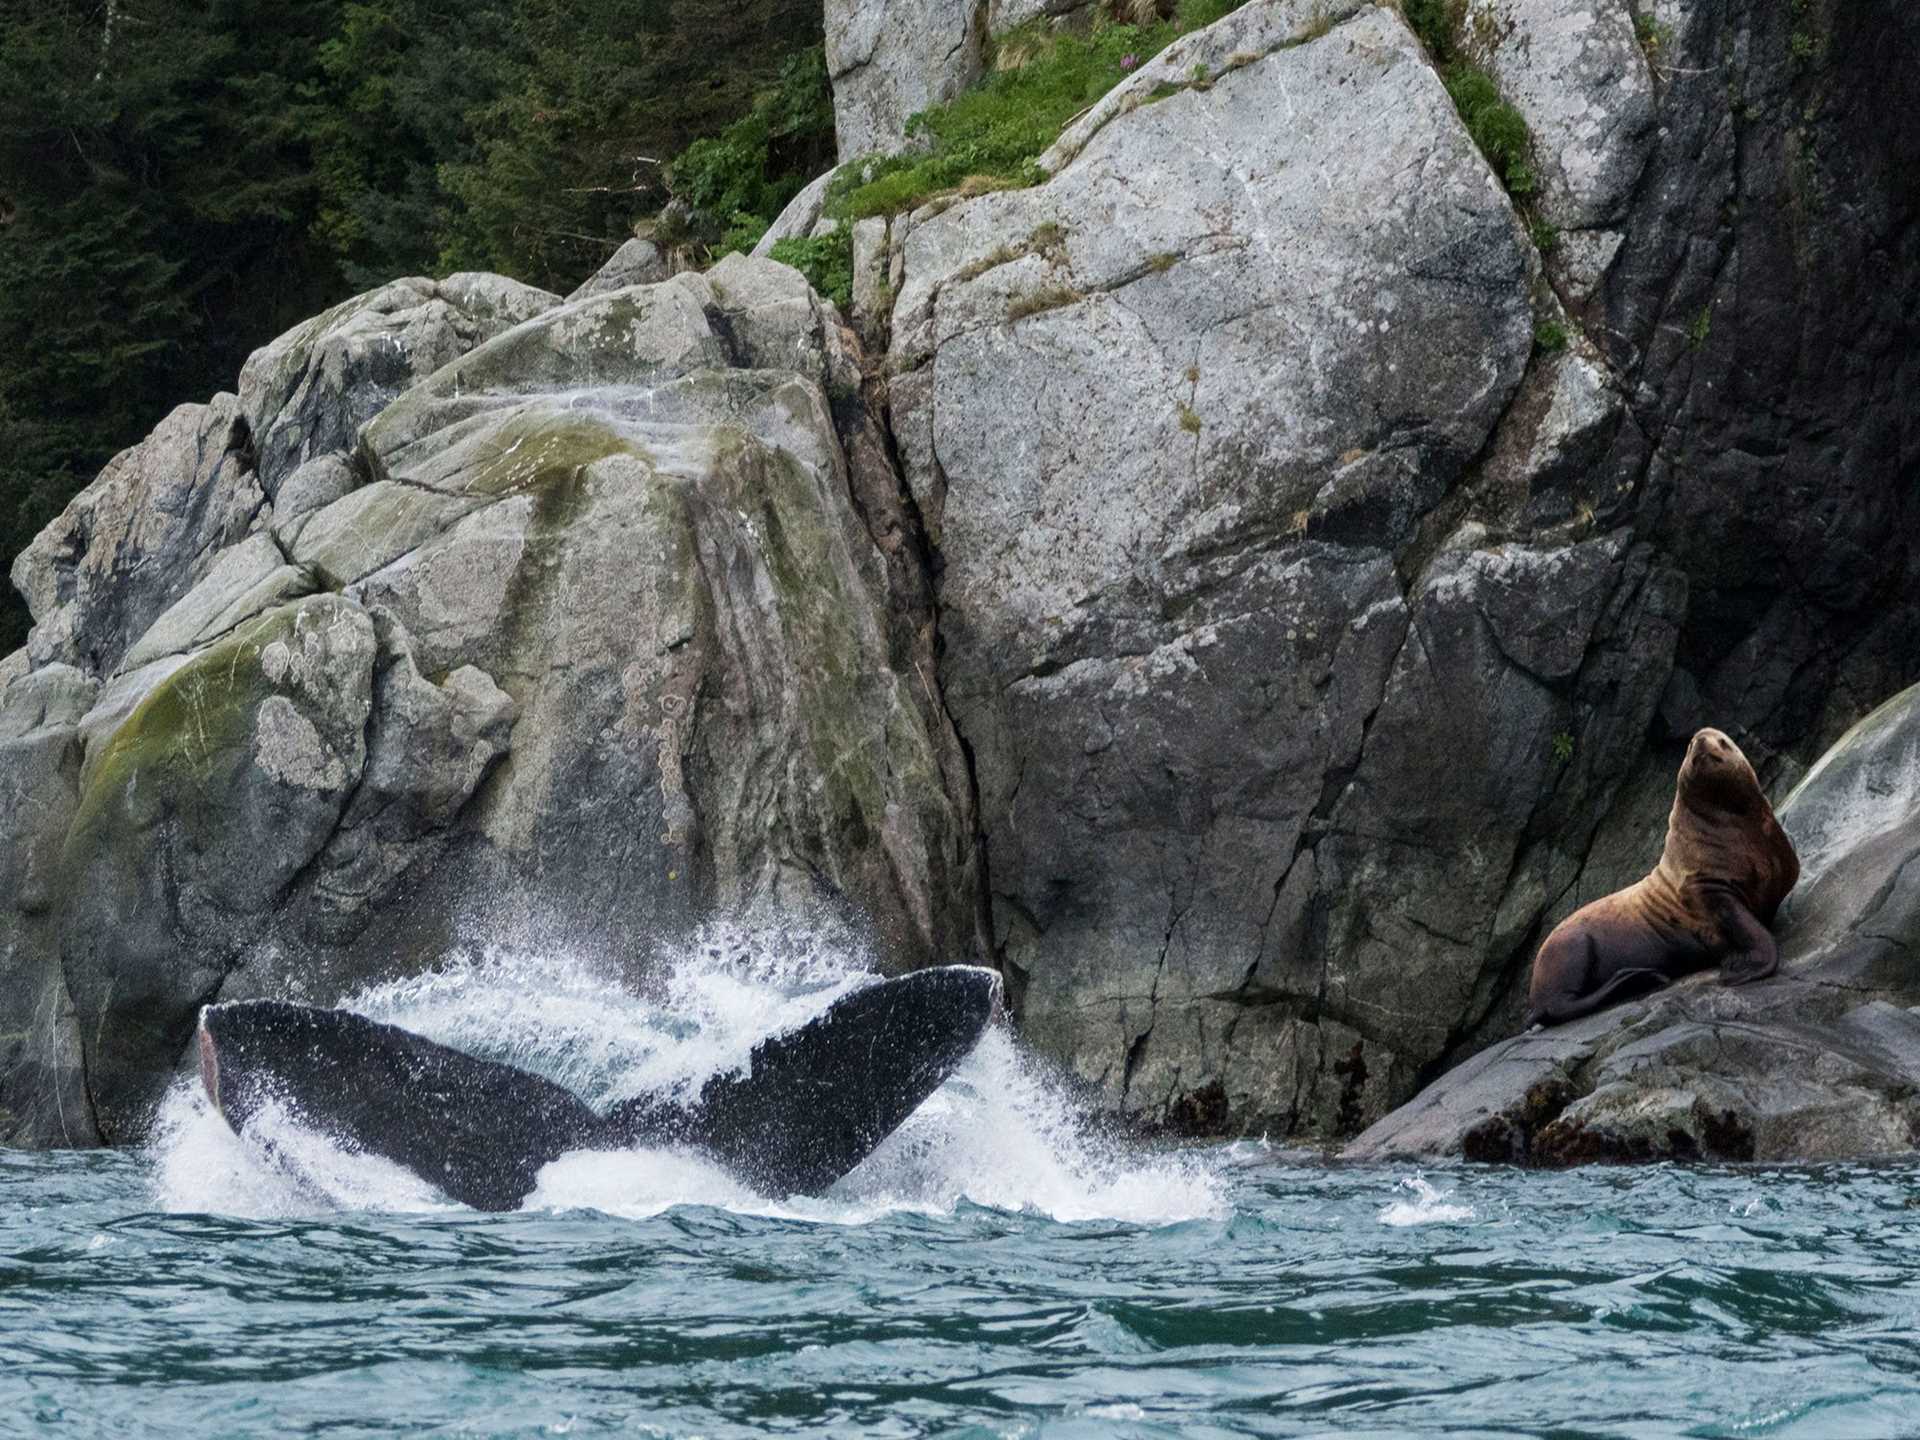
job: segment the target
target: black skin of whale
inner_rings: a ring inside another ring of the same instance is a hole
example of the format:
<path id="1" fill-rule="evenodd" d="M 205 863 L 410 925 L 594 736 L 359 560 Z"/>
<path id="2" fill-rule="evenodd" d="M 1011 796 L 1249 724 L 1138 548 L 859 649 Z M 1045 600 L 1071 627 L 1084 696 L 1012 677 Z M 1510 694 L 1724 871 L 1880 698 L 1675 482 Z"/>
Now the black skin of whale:
<path id="1" fill-rule="evenodd" d="M 517 1208 L 534 1189 L 539 1169 L 568 1150 L 676 1145 L 702 1153 L 768 1195 L 819 1194 L 859 1163 L 936 1090 L 973 1049 L 998 1010 L 999 978 L 984 968 L 954 966 L 924 970 L 857 990 L 796 1031 L 761 1041 L 744 1071 L 716 1076 L 686 1105 L 643 1096 L 598 1114 L 561 1085 L 507 1064 L 481 1059 L 352 1012 L 262 1000 L 208 1006 L 201 1013 L 198 1041 L 203 1082 L 214 1105 L 238 1134 L 267 1102 L 281 1100 L 306 1124 L 350 1146 L 402 1165 L 461 1203 L 489 1212 Z"/>

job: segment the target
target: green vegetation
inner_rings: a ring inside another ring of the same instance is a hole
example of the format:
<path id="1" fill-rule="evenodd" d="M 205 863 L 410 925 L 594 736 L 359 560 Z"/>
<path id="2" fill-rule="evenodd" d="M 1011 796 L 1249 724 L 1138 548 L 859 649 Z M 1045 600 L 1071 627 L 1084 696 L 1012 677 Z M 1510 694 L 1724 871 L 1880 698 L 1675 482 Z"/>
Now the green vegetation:
<path id="1" fill-rule="evenodd" d="M 1569 334 L 1565 326 L 1553 320 L 1545 320 L 1536 323 L 1534 331 L 1534 342 L 1536 347 L 1546 353 L 1555 353 L 1565 349 L 1569 341 Z"/>
<path id="2" fill-rule="evenodd" d="M 1635 14 L 1634 23 L 1637 38 L 1650 65 L 1657 65 L 1666 51 L 1671 47 L 1674 37 L 1673 28 L 1647 13 Z"/>
<path id="3" fill-rule="evenodd" d="M 1701 309 L 1687 328 L 1686 333 L 1690 347 L 1697 350 L 1704 347 L 1709 337 L 1711 328 L 1711 302 Z"/>
<path id="4" fill-rule="evenodd" d="M 1531 164 L 1531 138 L 1525 122 L 1517 110 L 1502 98 L 1490 74 L 1468 62 L 1454 62 L 1443 71 L 1443 82 L 1471 136 L 1513 197 L 1524 200 L 1537 190 L 1537 180 Z"/>
<path id="5" fill-rule="evenodd" d="M 974 193 L 1032 185 L 1042 178 L 1034 163 L 1071 120 L 1182 34 L 1215 22 L 1236 8 L 1241 0 L 1182 0 L 1173 18 L 1150 24 L 1100 23 L 1087 36 L 1049 35 L 1041 25 L 1022 27 L 998 41 L 998 56 L 1023 59 L 1017 68 L 993 68 L 980 84 L 947 103 L 914 116 L 907 127 L 926 147 L 842 170 L 829 189 L 828 214 L 848 218 L 900 213 L 946 192 Z"/>
<path id="6" fill-rule="evenodd" d="M 1183 403 L 1178 406 L 1179 422 L 1183 431 L 1197 436 L 1203 430 L 1203 423 L 1199 415 L 1188 406 Z"/>
<path id="7" fill-rule="evenodd" d="M 1571 760 L 1575 752 L 1575 739 L 1569 731 L 1559 731 L 1551 738 L 1551 752 L 1555 761 L 1563 765 Z"/>
<path id="8" fill-rule="evenodd" d="M 1803 65 L 1817 57 L 1824 48 L 1823 39 L 1814 27 L 1817 22 L 1813 16 L 1811 0 L 1791 0 L 1790 10 L 1793 18 L 1793 27 L 1789 40 L 1790 56 L 1796 64 Z"/>
<path id="9" fill-rule="evenodd" d="M 1537 177 L 1533 168 L 1531 139 L 1523 116 L 1502 98 L 1484 63 L 1487 52 L 1499 39 L 1488 20 L 1469 24 L 1466 0 L 1406 0 L 1404 13 L 1438 69 L 1448 93 L 1473 139 L 1516 201 L 1524 201 L 1537 190 Z"/>
<path id="10" fill-rule="evenodd" d="M 768 252 L 773 259 L 792 266 L 803 273 L 813 288 L 843 310 L 851 306 L 852 266 L 851 228 L 843 224 L 833 231 L 818 237 L 789 237 L 775 242 Z"/>
<path id="11" fill-rule="evenodd" d="M 734 250 L 751 250 L 781 210 L 810 179 L 830 166 L 834 157 L 834 121 L 823 50 L 816 47 L 789 58 L 776 86 L 758 95 L 747 114 L 715 137 L 696 140 L 671 161 L 666 178 L 674 197 L 690 210 L 694 232 L 707 231 L 709 254 L 716 259 Z M 717 238 L 710 233 L 721 224 Z"/>

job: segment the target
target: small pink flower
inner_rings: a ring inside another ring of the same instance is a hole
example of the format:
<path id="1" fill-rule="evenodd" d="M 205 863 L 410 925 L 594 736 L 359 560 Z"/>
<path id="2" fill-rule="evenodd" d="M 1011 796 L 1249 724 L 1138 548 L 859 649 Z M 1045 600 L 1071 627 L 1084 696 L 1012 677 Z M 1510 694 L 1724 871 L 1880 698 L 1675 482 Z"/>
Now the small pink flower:
<path id="1" fill-rule="evenodd" d="M 1140 62 L 1139 58 L 1136 54 L 1130 53 L 1120 58 L 1119 65 L 1123 71 L 1130 71 L 1136 68 Z"/>

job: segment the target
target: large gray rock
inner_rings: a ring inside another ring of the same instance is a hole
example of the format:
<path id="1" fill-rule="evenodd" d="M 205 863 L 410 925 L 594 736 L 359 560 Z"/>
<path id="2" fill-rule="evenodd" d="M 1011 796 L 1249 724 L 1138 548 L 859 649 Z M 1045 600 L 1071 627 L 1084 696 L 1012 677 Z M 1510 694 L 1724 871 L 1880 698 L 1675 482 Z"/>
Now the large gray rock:
<path id="1" fill-rule="evenodd" d="M 1619 230 L 1654 143 L 1655 87 L 1631 11 L 1622 0 L 1470 0 L 1460 26 L 1473 51 L 1529 125 L 1539 177 L 1537 208 L 1548 221 L 1568 233 L 1559 256 L 1579 297 L 1589 293 L 1620 244 Z"/>
<path id="2" fill-rule="evenodd" d="M 1811 861 L 1778 926 L 1783 966 L 1777 978 L 1735 990 L 1711 974 L 1690 978 L 1649 999 L 1618 1006 L 1565 1026 L 1523 1035 L 1485 1049 L 1361 1135 L 1345 1153 L 1361 1159 L 1444 1155 L 1550 1164 L 1671 1158 L 1813 1161 L 1905 1153 L 1920 1145 L 1920 971 L 1911 960 L 1920 936 L 1920 808 L 1909 782 L 1920 745 L 1920 689 L 1891 700 L 1835 746 L 1780 808 L 1780 821 Z"/>
<path id="3" fill-rule="evenodd" d="M 17 910 L 0 914 L 0 973 L 15 983 L 0 1014 L 0 1126 L 30 1141 L 136 1138 L 190 1034 L 196 1008 L 213 996 L 294 995 L 314 1001 L 439 961 L 474 916 L 539 918 L 568 941 L 644 965 L 646 945 L 716 911 L 769 901 L 836 904 L 861 917 L 889 966 L 980 955 L 971 797 L 964 759 L 933 685 L 932 605 L 917 535 L 857 339 L 791 268 L 735 256 L 707 275 L 609 291 L 536 316 L 456 355 L 354 430 L 353 487 L 338 486 L 332 449 L 287 481 L 324 468 L 296 522 L 237 537 L 129 644 L 104 685 L 72 667 L 7 661 L 0 744 L 19 753 L 0 801 L 0 858 Z M 364 402 L 363 373 L 311 360 L 292 408 L 333 425 Z M 352 306 L 304 332 L 313 355 L 373 353 L 361 327 L 391 310 Z"/>
<path id="4" fill-rule="evenodd" d="M 210 570 L 222 549 L 244 536 L 267 503 L 251 464 L 246 425 L 235 397 L 222 394 L 206 405 L 182 405 L 169 414 L 145 440 L 118 455 L 12 563 L 12 582 L 27 602 L 36 623 L 27 646 L 34 665 L 73 664 L 96 676 L 110 673 L 150 624 Z"/>
<path id="5" fill-rule="evenodd" d="M 964 765 L 932 691 L 930 634 L 897 633 L 889 618 L 898 586 L 856 498 L 899 501 L 883 446 L 856 447 L 861 411 L 855 341 L 791 269 L 735 256 L 712 272 L 578 302 L 482 347 L 421 385 L 367 428 L 362 452 L 378 483 L 342 502 L 428 518 L 331 525 L 325 511 L 303 533 L 297 553 L 405 626 L 422 672 L 478 665 L 519 704 L 513 765 L 475 817 L 494 891 L 597 915 L 609 930 L 676 924 L 714 907 L 823 891 L 845 897 L 874 922 L 896 964 L 970 953 L 974 897 Z M 584 802 L 607 818 L 582 824 Z M 610 848 L 607 826 L 631 838 Z"/>
<path id="6" fill-rule="evenodd" d="M 766 258 L 775 244 L 784 239 L 806 236 L 811 233 L 823 213 L 828 189 L 837 171 L 830 170 L 805 186 L 782 210 L 752 249 L 751 258 Z"/>
<path id="7" fill-rule="evenodd" d="M 59 847 L 76 806 L 82 751 L 77 723 L 99 687 L 72 667 L 56 664 L 0 682 L 0 1144 L 65 1147 L 98 1141 L 85 1091 L 78 1041 L 50 922 L 60 878 Z"/>
<path id="8" fill-rule="evenodd" d="M 825 16 L 826 60 L 833 92 L 839 158 L 844 162 L 866 154 L 892 154 L 907 145 L 906 124 L 912 115 L 955 96 L 981 73 L 984 28 L 977 0 L 828 0 Z"/>
<path id="9" fill-rule="evenodd" d="M 162 614 L 128 651 L 118 670 L 134 671 L 170 656 L 183 654 L 207 646 L 257 615 L 315 590 L 308 572 L 289 564 L 277 543 L 263 530 L 221 552 L 205 576 L 183 597 Z"/>
<path id="10" fill-rule="evenodd" d="M 253 437 L 261 483 L 268 496 L 277 496 L 282 482 L 310 460 L 352 447 L 359 426 L 415 382 L 478 344 L 559 303 L 558 297 L 500 276 L 462 273 L 438 282 L 418 277 L 402 279 L 347 301 L 283 334 L 248 358 L 239 381 L 240 403 Z"/>
<path id="11" fill-rule="evenodd" d="M 213 997 L 230 969 L 332 834 L 364 768 L 375 655 L 374 626 L 361 607 L 335 596 L 318 596 L 270 611 L 172 671 L 85 760 L 77 809 L 60 850 L 59 935 L 64 972 L 78 1018 L 96 1122 L 108 1141 L 136 1137 L 185 1044 L 198 1006 Z"/>
<path id="12" fill-rule="evenodd" d="M 652 284 L 669 278 L 672 268 L 668 258 L 650 237 L 636 236 L 623 243 L 602 267 L 566 297 L 568 303 L 636 284 Z"/>
<path id="13" fill-rule="evenodd" d="M 1338 1126 L 1396 1101 L 1471 1009 L 1482 974 L 1505 964 L 1518 916 L 1495 924 L 1528 824 L 1562 780 L 1552 737 L 1581 726 L 1580 671 L 1603 643 L 1628 643 L 1650 595 L 1623 542 L 1447 552 L 1410 591 L 1395 564 L 1496 428 L 1532 352 L 1531 255 L 1513 214 L 1412 36 L 1391 10 L 1366 8 L 1328 29 L 1322 7 L 1269 0 L 1190 37 L 1080 120 L 1050 155 L 1051 181 L 920 216 L 906 232 L 892 341 L 894 423 L 910 485 L 941 553 L 942 684 L 977 766 L 997 931 L 1031 1037 L 1142 1119 L 1199 1128 Z M 1651 650 L 1624 725 L 1658 700 L 1671 630 Z M 1441 940 L 1410 970 L 1397 940 L 1424 927 Z M 1579 779 L 1586 794 L 1607 784 L 1599 765 Z M 1451 782 L 1436 786 L 1433 757 L 1445 753 Z"/>

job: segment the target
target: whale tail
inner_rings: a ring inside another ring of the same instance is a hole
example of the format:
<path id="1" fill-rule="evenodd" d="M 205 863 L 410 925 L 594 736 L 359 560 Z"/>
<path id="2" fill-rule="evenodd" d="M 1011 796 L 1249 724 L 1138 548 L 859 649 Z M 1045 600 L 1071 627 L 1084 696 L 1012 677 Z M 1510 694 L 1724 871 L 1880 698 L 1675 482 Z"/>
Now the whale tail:
<path id="1" fill-rule="evenodd" d="M 685 1107 L 641 1096 L 600 1117 L 564 1087 L 513 1066 L 482 1059 L 351 1012 L 262 1000 L 211 1006 L 202 1011 L 199 1039 L 201 1073 L 209 1098 L 237 1133 L 275 1100 L 287 1104 L 306 1122 L 348 1146 L 391 1159 L 477 1210 L 514 1209 L 533 1191 L 540 1168 L 570 1149 L 661 1143 L 697 1148 L 767 1194 L 818 1193 L 859 1163 L 946 1079 L 977 1043 L 999 1005 L 998 977 L 975 967 L 943 967 L 881 982 L 843 997 L 810 1023 L 757 1045 L 744 1072 L 717 1076 Z"/>
<path id="2" fill-rule="evenodd" d="M 612 1144 L 683 1143 L 703 1151 L 761 1191 L 775 1195 L 820 1193 L 857 1165 L 937 1089 L 974 1048 L 999 1005 L 999 978 L 986 968 L 954 966 L 925 970 L 855 991 L 797 1030 L 764 1040 L 753 1050 L 745 1070 L 710 1079 L 692 1105 L 682 1110 L 643 1096 L 613 1108 L 602 1130 Z"/>

